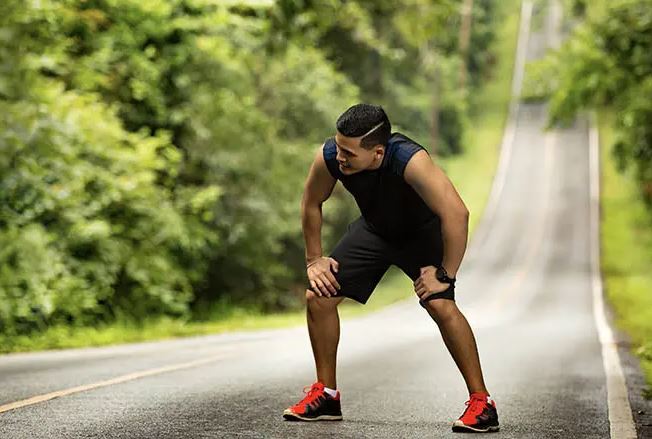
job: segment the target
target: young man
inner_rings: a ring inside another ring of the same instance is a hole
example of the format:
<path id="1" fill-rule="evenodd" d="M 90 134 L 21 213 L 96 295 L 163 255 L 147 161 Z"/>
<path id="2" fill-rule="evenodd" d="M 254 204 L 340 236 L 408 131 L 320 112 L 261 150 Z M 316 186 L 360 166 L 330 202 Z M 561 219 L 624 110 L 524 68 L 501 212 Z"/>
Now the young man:
<path id="1" fill-rule="evenodd" d="M 490 398 L 484 383 L 474 337 L 468 322 L 457 307 L 454 300 L 455 277 L 466 248 L 469 212 L 452 184 L 423 147 L 399 133 L 391 133 L 390 121 L 381 107 L 360 103 L 350 108 L 338 118 L 336 136 L 327 140 L 317 154 L 308 175 L 302 201 L 302 223 L 306 249 L 307 273 L 311 288 L 306 291 L 308 328 L 316 366 L 317 382 L 312 385 L 305 398 L 285 411 L 283 415 L 286 420 L 341 420 L 340 395 L 336 385 L 336 355 L 340 332 L 337 306 L 346 296 L 364 304 L 390 265 L 395 264 L 414 281 L 414 289 L 422 305 L 439 327 L 446 345 L 465 380 L 470 396 L 463 414 L 453 425 L 453 431 L 485 432 L 499 430 L 496 405 Z M 361 211 L 361 217 L 352 223 L 329 257 L 323 256 L 320 235 L 322 219 L 321 206 L 329 197 L 338 179 L 354 197 Z"/>

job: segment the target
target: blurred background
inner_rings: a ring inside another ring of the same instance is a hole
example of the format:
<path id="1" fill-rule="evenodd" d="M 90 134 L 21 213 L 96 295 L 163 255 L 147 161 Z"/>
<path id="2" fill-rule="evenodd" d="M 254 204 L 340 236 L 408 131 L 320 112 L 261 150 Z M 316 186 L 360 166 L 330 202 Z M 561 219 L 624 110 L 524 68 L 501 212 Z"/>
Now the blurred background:
<path id="1" fill-rule="evenodd" d="M 304 254 L 299 212 L 303 183 L 315 151 L 334 131 L 335 118 L 354 102 L 382 104 L 395 127 L 425 146 L 449 175 L 472 212 L 472 230 L 485 206 L 497 162 L 500 142 L 508 112 L 521 1 L 514 0 L 3 0 L 0 10 L 0 352 L 92 345 L 301 323 L 305 281 Z M 564 28 L 569 37 L 562 47 L 527 68 L 524 96 L 530 100 L 550 99 L 551 124 L 567 124 L 580 110 L 597 110 L 603 144 L 603 265 L 609 296 L 625 328 L 633 334 L 637 351 L 652 372 L 652 0 L 566 0 Z M 324 249 L 329 250 L 358 211 L 351 198 L 339 186 L 325 208 Z M 365 312 L 410 296 L 402 277 L 390 271 Z M 536 1 L 532 26 L 541 26 L 545 1 Z M 364 312 L 352 303 L 343 313 Z"/>

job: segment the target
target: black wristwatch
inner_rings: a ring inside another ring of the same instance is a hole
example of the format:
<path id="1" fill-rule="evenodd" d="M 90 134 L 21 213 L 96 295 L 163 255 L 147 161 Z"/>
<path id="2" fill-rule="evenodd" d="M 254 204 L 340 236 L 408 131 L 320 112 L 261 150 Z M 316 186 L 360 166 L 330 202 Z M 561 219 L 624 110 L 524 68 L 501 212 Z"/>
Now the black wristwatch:
<path id="1" fill-rule="evenodd" d="M 436 270 L 436 277 L 439 282 L 444 283 L 450 284 L 454 286 L 455 284 L 456 279 L 454 278 L 450 278 L 444 267 L 439 266 Z"/>

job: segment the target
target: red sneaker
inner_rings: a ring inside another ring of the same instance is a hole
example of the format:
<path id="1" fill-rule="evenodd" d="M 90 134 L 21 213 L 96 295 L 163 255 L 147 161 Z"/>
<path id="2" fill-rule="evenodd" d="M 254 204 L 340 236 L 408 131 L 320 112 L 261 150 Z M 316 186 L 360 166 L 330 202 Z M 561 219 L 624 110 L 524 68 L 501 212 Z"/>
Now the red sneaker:
<path id="1" fill-rule="evenodd" d="M 462 415 L 458 420 L 454 422 L 452 429 L 455 432 L 493 432 L 499 430 L 499 425 L 497 411 L 495 402 L 485 393 L 472 393 L 469 400 L 465 403 L 467 407 Z"/>
<path id="2" fill-rule="evenodd" d="M 341 411 L 340 398 L 339 390 L 334 398 L 324 391 L 324 384 L 317 382 L 312 385 L 308 391 L 304 388 L 305 397 L 298 403 L 290 407 L 284 411 L 283 416 L 286 420 L 293 421 L 316 421 L 321 420 L 338 421 L 343 419 Z"/>

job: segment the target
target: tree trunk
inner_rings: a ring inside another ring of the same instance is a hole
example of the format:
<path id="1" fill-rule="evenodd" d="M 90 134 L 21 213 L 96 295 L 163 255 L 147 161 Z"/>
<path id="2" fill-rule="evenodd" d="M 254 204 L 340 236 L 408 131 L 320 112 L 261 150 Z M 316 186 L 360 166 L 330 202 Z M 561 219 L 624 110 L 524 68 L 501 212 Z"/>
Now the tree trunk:
<path id="1" fill-rule="evenodd" d="M 458 43 L 461 61 L 459 73 L 459 84 L 460 88 L 464 88 L 466 86 L 468 73 L 468 55 L 470 43 L 473 3 L 474 4 L 473 0 L 464 0 L 461 12 L 461 20 Z"/>

